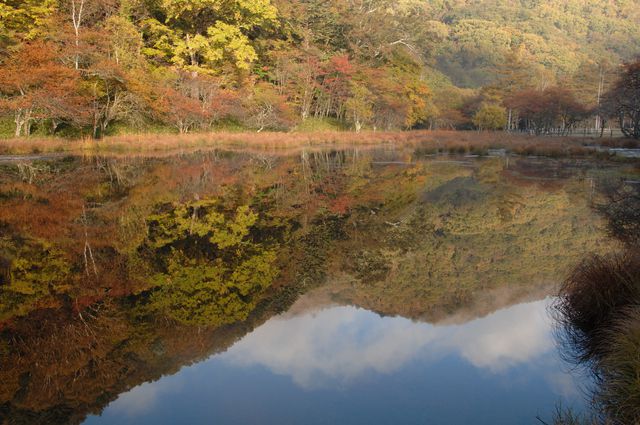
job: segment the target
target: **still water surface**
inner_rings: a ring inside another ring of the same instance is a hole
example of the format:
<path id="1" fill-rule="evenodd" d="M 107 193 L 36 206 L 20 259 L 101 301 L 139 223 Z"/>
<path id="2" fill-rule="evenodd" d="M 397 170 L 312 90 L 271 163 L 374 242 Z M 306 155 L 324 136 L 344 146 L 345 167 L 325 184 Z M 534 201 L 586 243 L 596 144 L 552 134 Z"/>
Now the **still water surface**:
<path id="1" fill-rule="evenodd" d="M 539 416 L 547 421 L 558 403 L 586 412 L 584 390 L 590 383 L 563 363 L 548 310 L 558 284 L 572 265 L 589 252 L 604 252 L 611 246 L 592 207 L 601 181 L 622 178 L 632 172 L 621 165 L 522 158 L 455 158 L 422 156 L 418 149 L 388 148 L 278 153 L 213 151 L 152 158 L 63 158 L 16 161 L 0 164 L 0 423 L 171 424 L 175 423 L 262 424 L 533 424 Z"/>
<path id="2" fill-rule="evenodd" d="M 205 423 L 214 418 L 216 423 L 231 424 L 260 423 L 284 424 L 293 423 L 325 424 L 336 423 L 372 424 L 464 424 L 468 423 L 521 424 L 535 423 L 535 416 L 548 417 L 557 403 L 580 410 L 585 409 L 579 384 L 561 361 L 555 348 L 547 313 L 548 299 L 509 307 L 483 318 L 459 325 L 437 326 L 401 318 L 382 317 L 372 312 L 354 307 L 334 306 L 297 314 L 273 318 L 225 352 L 182 370 L 178 374 L 139 386 L 122 395 L 105 410 L 102 417 L 89 417 L 88 424 L 119 423 Z"/>

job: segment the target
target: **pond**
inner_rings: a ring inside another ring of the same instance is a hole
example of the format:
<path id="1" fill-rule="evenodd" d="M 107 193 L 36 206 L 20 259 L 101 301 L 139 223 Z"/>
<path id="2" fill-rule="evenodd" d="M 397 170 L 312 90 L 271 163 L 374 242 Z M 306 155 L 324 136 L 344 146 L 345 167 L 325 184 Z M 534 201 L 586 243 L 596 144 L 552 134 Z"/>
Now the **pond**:
<path id="1" fill-rule="evenodd" d="M 503 156 L 479 158 L 424 155 L 416 149 L 388 146 L 352 149 L 280 151 L 208 151 L 155 156 L 15 158 L 0 163 L 0 423 L 159 423 L 282 424 L 293 423 L 396 424 L 529 424 L 548 419 L 559 404 L 587 412 L 589 380 L 563 362 L 549 309 L 560 282 L 573 265 L 589 252 L 605 252 L 613 246 L 593 208 L 601 182 L 630 176 L 634 171 L 622 164 Z"/>

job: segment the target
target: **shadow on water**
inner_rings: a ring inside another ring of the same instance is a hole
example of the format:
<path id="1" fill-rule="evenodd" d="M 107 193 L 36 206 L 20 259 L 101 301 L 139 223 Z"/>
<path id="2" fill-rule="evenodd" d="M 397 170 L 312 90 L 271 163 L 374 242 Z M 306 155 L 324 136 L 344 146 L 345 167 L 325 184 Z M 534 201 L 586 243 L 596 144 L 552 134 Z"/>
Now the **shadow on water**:
<path id="1" fill-rule="evenodd" d="M 611 248 L 590 205 L 591 182 L 627 172 L 617 165 L 594 165 L 587 162 L 493 158 L 455 162 L 436 159 L 417 160 L 412 151 L 387 147 L 380 150 L 303 151 L 300 155 L 272 157 L 260 154 L 217 151 L 160 158 L 61 158 L 0 165 L 0 423 L 80 423 L 135 386 L 156 380 L 225 350 L 275 316 L 289 310 L 302 294 L 321 288 L 331 303 L 355 306 L 378 314 L 441 325 L 466 323 L 518 303 L 541 300 L 553 293 L 558 278 L 586 252 L 604 253 Z"/>

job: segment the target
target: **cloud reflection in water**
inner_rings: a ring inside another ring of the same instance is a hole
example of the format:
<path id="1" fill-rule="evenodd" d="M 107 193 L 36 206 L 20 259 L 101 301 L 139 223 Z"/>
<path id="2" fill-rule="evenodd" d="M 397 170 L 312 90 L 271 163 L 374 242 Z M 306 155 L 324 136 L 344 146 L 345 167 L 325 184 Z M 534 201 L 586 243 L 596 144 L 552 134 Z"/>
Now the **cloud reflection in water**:
<path id="1" fill-rule="evenodd" d="M 484 423 L 527 424 L 538 414 L 551 411 L 558 399 L 582 409 L 574 378 L 563 371 L 554 345 L 551 320 L 547 314 L 548 300 L 514 306 L 464 324 L 435 326 L 398 317 L 384 317 L 356 307 L 339 306 L 274 317 L 222 354 L 215 355 L 206 361 L 183 368 L 179 373 L 138 387 L 122 395 L 99 417 L 90 417 L 87 423 L 209 423 L 213 416 L 219 424 L 255 423 L 259 417 L 261 423 L 324 423 L 329 411 L 335 423 L 426 423 L 421 419 L 430 418 L 437 423 Z M 251 409 L 237 409 L 238 400 L 251 400 Z"/>
<path id="2" fill-rule="evenodd" d="M 549 301 L 545 300 L 511 307 L 462 325 L 436 326 L 397 317 L 381 317 L 374 313 L 353 307 L 331 307 L 315 312 L 292 316 L 275 317 L 246 337 L 221 357 L 224 361 L 237 366 L 262 365 L 277 374 L 290 376 L 295 383 L 306 389 L 338 383 L 345 384 L 371 371 L 384 374 L 395 372 L 413 361 L 435 360 L 444 356 L 457 355 L 476 367 L 499 373 L 517 365 L 530 362 L 554 349 L 550 320 L 546 313 Z"/>

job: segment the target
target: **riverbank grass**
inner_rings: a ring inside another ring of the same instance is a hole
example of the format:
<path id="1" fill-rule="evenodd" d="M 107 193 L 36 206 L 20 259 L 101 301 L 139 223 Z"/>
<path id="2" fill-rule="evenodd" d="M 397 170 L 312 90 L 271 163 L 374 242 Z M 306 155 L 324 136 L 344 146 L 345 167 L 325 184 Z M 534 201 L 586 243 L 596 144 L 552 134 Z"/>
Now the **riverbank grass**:
<path id="1" fill-rule="evenodd" d="M 483 156 L 498 151 L 520 155 L 532 155 L 552 157 L 564 157 L 609 155 L 593 146 L 605 144 L 614 147 L 629 147 L 628 141 L 605 138 L 604 143 L 599 139 L 564 137 L 539 137 L 501 132 L 418 131 L 396 132 L 371 132 L 317 131 L 284 133 L 271 132 L 261 133 L 216 132 L 187 134 L 143 134 L 112 136 L 100 140 L 86 139 L 71 140 L 52 138 L 37 138 L 0 140 L 0 155 L 42 154 L 55 152 L 72 154 L 95 153 L 134 153 L 180 151 L 186 149 L 219 148 L 249 148 L 267 150 L 281 150 L 311 147 L 330 147 L 392 145 L 415 147 L 418 155 L 453 154 Z"/>

